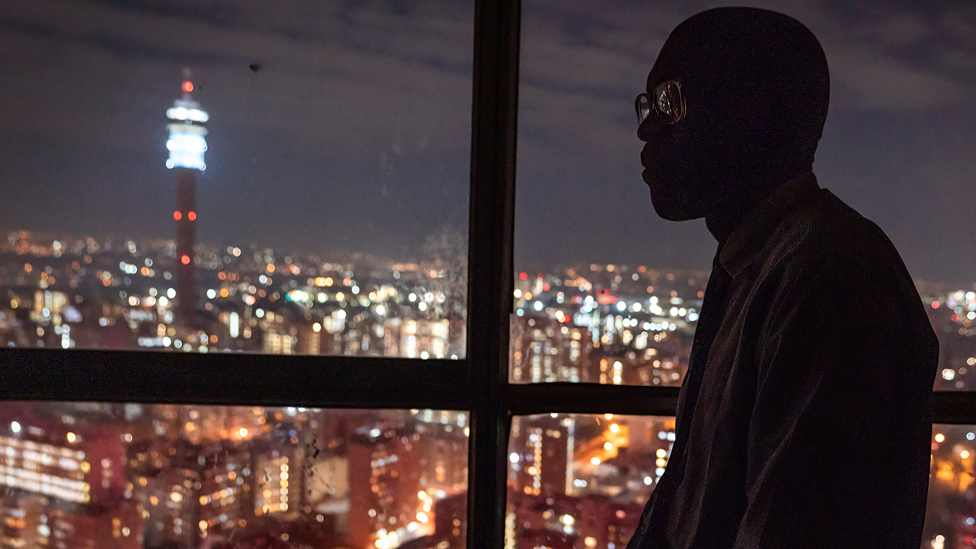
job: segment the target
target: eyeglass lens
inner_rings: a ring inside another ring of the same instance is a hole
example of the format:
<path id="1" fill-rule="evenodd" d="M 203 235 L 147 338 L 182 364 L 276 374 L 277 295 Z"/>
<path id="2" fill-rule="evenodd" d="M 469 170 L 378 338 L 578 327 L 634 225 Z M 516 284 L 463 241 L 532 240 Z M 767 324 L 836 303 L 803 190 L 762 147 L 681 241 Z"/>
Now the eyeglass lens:
<path id="1" fill-rule="evenodd" d="M 680 84 L 675 81 L 665 81 L 657 86 L 650 97 L 646 94 L 639 94 L 636 101 L 637 112 L 639 123 L 643 122 L 652 110 L 656 111 L 663 121 L 668 124 L 673 124 L 681 120 L 685 114 L 685 102 L 680 90 Z"/>

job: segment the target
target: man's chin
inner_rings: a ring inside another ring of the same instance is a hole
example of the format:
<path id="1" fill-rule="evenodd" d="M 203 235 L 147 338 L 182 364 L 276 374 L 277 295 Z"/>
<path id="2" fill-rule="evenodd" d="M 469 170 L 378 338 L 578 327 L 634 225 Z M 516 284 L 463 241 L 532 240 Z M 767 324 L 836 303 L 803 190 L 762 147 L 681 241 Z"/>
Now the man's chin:
<path id="1" fill-rule="evenodd" d="M 688 203 L 687 196 L 682 196 L 682 193 L 674 193 L 673 189 L 682 187 L 678 182 L 667 179 L 664 186 L 653 165 L 642 171 L 642 176 L 649 189 L 653 207 L 658 216 L 668 221 L 686 221 L 700 218 L 705 216 L 701 211 L 701 204 Z"/>
<path id="2" fill-rule="evenodd" d="M 686 221 L 705 217 L 687 205 L 660 195 L 661 194 L 653 189 L 651 191 L 651 198 L 652 204 L 657 215 L 663 219 L 670 221 Z"/>

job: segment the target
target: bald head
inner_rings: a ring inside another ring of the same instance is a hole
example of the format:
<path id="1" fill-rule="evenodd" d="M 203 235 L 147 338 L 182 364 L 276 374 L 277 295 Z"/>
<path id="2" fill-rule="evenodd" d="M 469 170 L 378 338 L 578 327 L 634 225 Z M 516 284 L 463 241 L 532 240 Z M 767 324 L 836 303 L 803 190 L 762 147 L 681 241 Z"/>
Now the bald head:
<path id="1" fill-rule="evenodd" d="M 711 110 L 717 118 L 727 118 L 738 125 L 743 137 L 754 141 L 769 152 L 788 156 L 795 162 L 810 166 L 826 118 L 829 95 L 829 79 L 826 58 L 816 37 L 801 23 L 783 14 L 755 8 L 717 8 L 695 15 L 678 26 L 669 36 L 648 79 L 664 80 L 669 73 L 683 76 L 693 88 L 698 88 L 705 108 Z"/>
<path id="2" fill-rule="evenodd" d="M 826 58 L 817 38 L 801 23 L 786 15 L 756 8 L 717 8 L 694 15 L 676 27 L 668 38 L 647 78 L 648 91 L 665 81 L 679 81 L 687 106 L 687 117 L 671 127 L 650 116 L 641 126 L 638 136 L 648 144 L 641 156 L 658 213 L 671 220 L 707 216 L 711 209 L 757 189 L 743 186 L 764 187 L 811 169 L 826 116 L 829 96 L 829 79 Z"/>

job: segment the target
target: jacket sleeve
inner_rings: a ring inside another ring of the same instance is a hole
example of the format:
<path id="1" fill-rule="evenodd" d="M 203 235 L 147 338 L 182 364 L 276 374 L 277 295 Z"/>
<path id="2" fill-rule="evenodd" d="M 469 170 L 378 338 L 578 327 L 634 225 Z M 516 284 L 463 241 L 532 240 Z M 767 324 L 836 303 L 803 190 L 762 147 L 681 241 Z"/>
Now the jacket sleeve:
<path id="1" fill-rule="evenodd" d="M 737 536 L 737 548 L 824 547 L 919 547 L 927 494 L 931 428 L 931 391 L 939 348 L 915 288 L 892 271 L 885 272 L 869 263 L 845 259 L 828 259 L 812 270 L 808 264 L 787 267 L 764 321 L 757 329 L 755 403 L 749 426 L 746 483 L 746 507 Z"/>

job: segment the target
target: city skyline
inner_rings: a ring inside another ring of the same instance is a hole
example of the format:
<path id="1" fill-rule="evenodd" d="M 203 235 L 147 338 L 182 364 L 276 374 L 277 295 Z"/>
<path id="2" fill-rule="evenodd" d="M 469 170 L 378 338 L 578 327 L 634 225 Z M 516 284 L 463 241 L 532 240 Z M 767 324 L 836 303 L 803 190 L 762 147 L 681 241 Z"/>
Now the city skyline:
<path id="1" fill-rule="evenodd" d="M 199 98 L 213 114 L 208 169 L 200 178 L 200 207 L 212 213 L 200 223 L 201 237 L 217 244 L 251 242 L 279 248 L 377 254 L 420 253 L 426 236 L 448 225 L 466 234 L 470 130 L 472 4 L 428 1 L 405 8 L 385 3 L 331 7 L 248 3 L 199 5 L 176 1 L 124 4 L 102 0 L 73 4 L 54 1 L 15 5 L 4 19 L 1 55 L 19 84 L 7 87 L 0 133 L 0 198 L 7 206 L 0 228 L 123 234 L 128 237 L 169 236 L 174 181 L 166 172 L 162 110 L 170 104 L 184 65 L 196 70 Z M 678 21 L 714 3 L 645 5 L 621 0 L 595 12 L 581 3 L 538 1 L 524 3 L 516 219 L 516 265 L 529 270 L 579 262 L 670 265 L 674 268 L 706 268 L 716 246 L 700 221 L 675 224 L 656 219 L 640 175 L 631 105 L 665 36 Z M 821 183 L 884 228 L 917 278 L 969 284 L 976 262 L 964 251 L 976 247 L 976 237 L 956 227 L 973 200 L 976 151 L 971 136 L 976 51 L 973 10 L 951 3 L 845 8 L 829 3 L 774 2 L 762 5 L 790 13 L 811 27 L 824 44 L 833 77 L 831 110 L 815 166 Z"/>
<path id="2" fill-rule="evenodd" d="M 0 20 L 0 61 L 7 69 L 0 118 L 0 346 L 12 348 L 139 350 L 150 362 L 164 352 L 350 356 L 365 363 L 383 358 L 468 359 L 467 238 L 474 0 L 442 0 L 304 3 L 299 0 L 41 0 L 11 6 Z M 0 402 L 0 545 L 68 549 L 464 548 L 469 452 L 485 449 L 469 440 L 472 410 L 399 410 L 127 403 Z M 715 244 L 701 221 L 677 224 L 657 219 L 640 176 L 632 104 L 664 38 L 677 23 L 714 2 L 523 0 L 514 269 L 508 362 L 510 384 L 557 382 L 676 387 L 683 383 Z M 902 252 L 941 344 L 935 391 L 976 389 L 976 236 L 965 223 L 976 194 L 976 113 L 976 7 L 947 2 L 848 7 L 830 0 L 762 2 L 804 21 L 824 43 L 832 74 L 831 112 L 814 168 L 821 183 L 882 227 Z M 644 504 L 666 468 L 675 436 L 672 417 L 550 413 L 510 418 L 504 546 L 515 549 L 622 549 L 636 527 Z M 945 549 L 976 544 L 976 427 L 935 424 L 923 549 Z M 179 164 L 177 152 L 199 151 L 206 132 L 207 163 Z M 191 375 L 186 384 L 215 385 Z"/>

